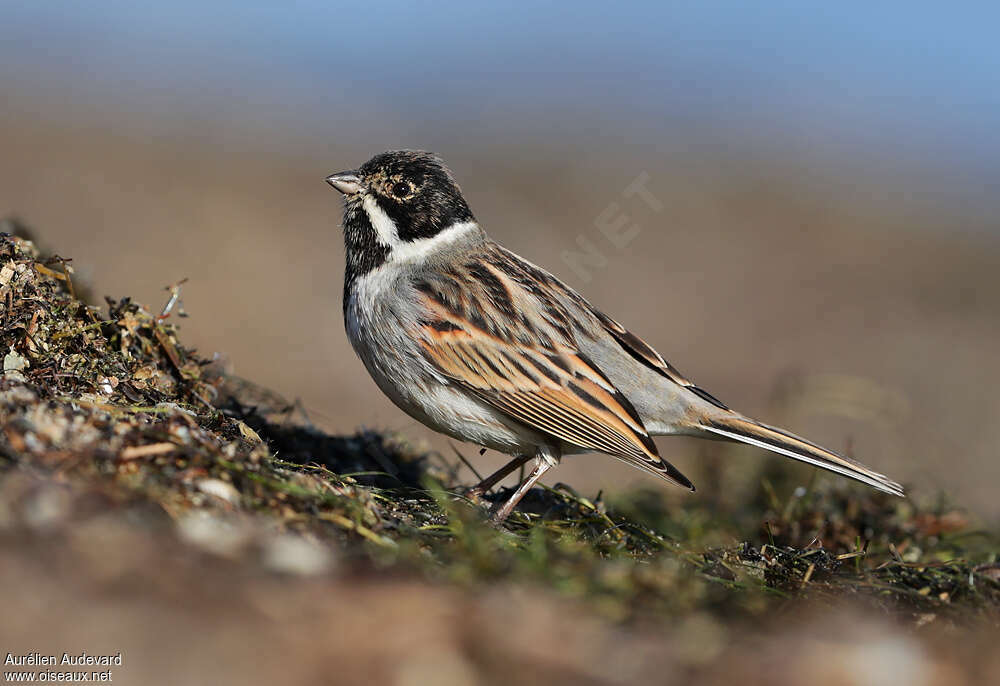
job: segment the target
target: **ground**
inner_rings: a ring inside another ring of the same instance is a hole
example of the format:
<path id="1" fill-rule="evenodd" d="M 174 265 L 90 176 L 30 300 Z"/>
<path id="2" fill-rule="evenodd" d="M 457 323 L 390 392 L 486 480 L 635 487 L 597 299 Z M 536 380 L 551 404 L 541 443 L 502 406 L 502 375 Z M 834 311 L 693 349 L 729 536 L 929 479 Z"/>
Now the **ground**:
<path id="1" fill-rule="evenodd" d="M 74 280 L 71 260 L 41 254 L 26 238 L 6 234 L 0 240 L 3 375 L 0 379 L 0 594 L 4 610 L 0 639 L 3 654 L 124 653 L 112 675 L 118 683 L 314 683 L 335 674 L 339 683 L 692 683 L 909 683 L 982 683 L 1000 671 L 1000 656 L 991 649 L 1000 634 L 1000 539 L 942 494 L 917 491 L 903 500 L 823 475 L 800 485 L 779 466 L 735 502 L 721 492 L 669 503 L 652 488 L 605 498 L 564 485 L 535 489 L 502 529 L 488 523 L 485 504 L 464 497 L 460 456 L 422 452 L 399 436 L 373 431 L 334 437 L 313 428 L 301 409 L 185 346 L 179 338 L 179 284 L 164 293 L 164 305 L 156 310 L 124 298 L 99 305 Z M 23 227 L 9 222 L 3 230 L 23 234 Z"/>

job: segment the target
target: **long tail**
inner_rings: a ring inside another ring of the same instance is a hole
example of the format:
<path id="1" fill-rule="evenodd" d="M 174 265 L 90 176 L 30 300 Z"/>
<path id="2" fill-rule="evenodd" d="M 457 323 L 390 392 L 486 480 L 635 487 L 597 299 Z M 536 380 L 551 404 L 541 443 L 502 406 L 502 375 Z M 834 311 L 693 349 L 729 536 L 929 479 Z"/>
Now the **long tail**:
<path id="1" fill-rule="evenodd" d="M 851 459 L 826 449 L 781 429 L 765 425 L 735 413 L 728 413 L 703 419 L 699 423 L 700 429 L 734 441 L 747 443 L 851 478 L 893 495 L 904 497 L 904 490 L 900 484 Z"/>

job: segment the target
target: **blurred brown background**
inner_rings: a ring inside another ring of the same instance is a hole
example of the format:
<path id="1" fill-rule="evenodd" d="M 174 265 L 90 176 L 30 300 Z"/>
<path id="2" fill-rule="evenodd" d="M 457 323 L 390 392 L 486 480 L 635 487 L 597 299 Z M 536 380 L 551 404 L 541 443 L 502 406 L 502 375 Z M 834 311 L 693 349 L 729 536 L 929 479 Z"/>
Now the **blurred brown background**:
<path id="1" fill-rule="evenodd" d="M 34 225 L 43 247 L 73 258 L 79 275 L 97 294 L 130 295 L 154 308 L 166 299 L 163 287 L 185 276 L 183 338 L 206 353 L 224 352 L 240 374 L 301 402 L 317 425 L 342 433 L 363 426 L 396 429 L 450 453 L 449 444 L 398 411 L 378 392 L 345 340 L 341 317 L 341 199 L 322 179 L 391 147 L 433 149 L 452 165 L 477 216 L 498 241 L 558 274 L 650 342 L 687 375 L 735 408 L 853 454 L 930 498 L 940 491 L 994 521 L 1000 514 L 994 487 L 1000 477 L 1000 309 L 996 304 L 1000 243 L 995 180 L 1000 158 L 985 135 L 1000 109 L 986 88 L 996 51 L 975 52 L 955 38 L 928 54 L 914 50 L 936 35 L 933 20 L 865 16 L 885 30 L 876 36 L 855 32 L 848 10 L 806 21 L 772 8 L 754 23 L 697 14 L 697 10 L 643 6 L 652 16 L 608 18 L 590 6 L 570 21 L 550 7 L 523 31 L 518 16 L 495 9 L 432 10 L 417 17 L 401 5 L 381 24 L 312 4 L 298 13 L 254 2 L 238 14 L 150 4 L 145 15 L 108 1 L 86 15 L 19 7 L 2 69 L 4 105 L 0 112 L 0 210 Z M 752 484 L 768 457 L 756 450 L 661 438 L 661 451 L 697 481 L 731 489 Z M 583 489 L 621 490 L 646 478 L 605 457 L 569 458 L 553 478 Z M 628 246 L 615 248 L 594 225 L 613 202 L 642 230 Z M 582 276 L 564 261 L 581 236 L 597 247 L 606 263 Z M 656 212 L 622 190 L 641 175 L 663 210 Z M 717 45 L 668 40 L 701 28 Z M 502 458 L 489 453 L 477 462 L 487 469 Z M 664 489 L 664 497 L 692 497 Z"/>

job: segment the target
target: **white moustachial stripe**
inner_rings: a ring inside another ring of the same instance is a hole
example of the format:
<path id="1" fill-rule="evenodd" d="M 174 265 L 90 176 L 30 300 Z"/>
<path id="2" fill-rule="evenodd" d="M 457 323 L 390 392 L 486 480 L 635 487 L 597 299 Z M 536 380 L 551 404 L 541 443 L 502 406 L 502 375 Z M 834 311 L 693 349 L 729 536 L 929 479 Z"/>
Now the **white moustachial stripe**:
<path id="1" fill-rule="evenodd" d="M 406 262 L 419 261 L 441 247 L 450 243 L 458 237 L 470 231 L 478 229 L 478 224 L 473 221 L 456 222 L 432 236 L 411 241 L 406 241 L 400 238 L 398 228 L 393 221 L 382 209 L 374 198 L 366 195 L 363 200 L 363 205 L 380 242 L 391 249 L 389 260 L 396 262 Z"/>
<path id="2" fill-rule="evenodd" d="M 397 228 L 395 224 L 391 219 L 382 209 L 374 198 L 368 194 L 363 197 L 363 206 L 369 218 L 379 240 L 383 245 L 394 249 L 400 242 Z"/>

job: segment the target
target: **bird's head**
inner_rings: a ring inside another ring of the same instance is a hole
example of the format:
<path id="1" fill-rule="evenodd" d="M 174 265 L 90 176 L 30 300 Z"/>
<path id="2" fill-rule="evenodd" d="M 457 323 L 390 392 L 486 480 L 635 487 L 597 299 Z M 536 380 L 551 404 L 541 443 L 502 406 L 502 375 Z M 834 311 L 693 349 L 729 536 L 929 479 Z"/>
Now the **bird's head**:
<path id="1" fill-rule="evenodd" d="M 375 156 L 356 170 L 337 173 L 327 177 L 327 182 L 346 196 L 344 231 L 365 230 L 357 224 L 367 220 L 380 243 L 390 248 L 400 243 L 412 242 L 431 237 L 456 224 L 473 221 L 473 216 L 454 177 L 441 159 L 431 153 L 420 151 L 389 151 Z"/>

